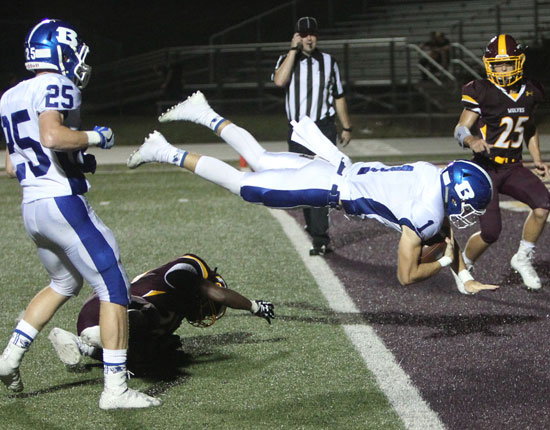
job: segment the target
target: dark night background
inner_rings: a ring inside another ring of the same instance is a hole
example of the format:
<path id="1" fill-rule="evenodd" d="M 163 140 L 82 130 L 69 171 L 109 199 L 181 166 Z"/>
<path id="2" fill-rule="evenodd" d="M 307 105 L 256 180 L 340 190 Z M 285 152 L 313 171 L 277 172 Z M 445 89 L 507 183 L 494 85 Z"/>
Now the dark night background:
<path id="1" fill-rule="evenodd" d="M 6 2 L 3 6 L 0 21 L 2 27 L 1 62 L 0 71 L 4 77 L 9 72 L 25 75 L 23 41 L 28 31 L 43 18 L 56 18 L 68 21 L 74 25 L 82 38 L 91 48 L 88 61 L 92 66 L 135 54 L 172 46 L 207 45 L 211 35 L 287 2 L 277 0 L 240 0 L 224 1 L 220 0 L 198 1 L 155 1 L 146 3 L 126 1 L 83 1 L 79 2 L 30 0 L 22 2 Z M 279 20 L 284 22 L 267 22 L 262 25 L 262 43 L 291 39 L 293 21 L 291 8 L 287 8 L 284 13 L 279 13 Z M 327 0 L 315 1 L 297 1 L 296 10 L 298 16 L 311 14 L 319 18 L 325 13 L 331 2 Z M 340 13 L 354 2 L 346 2 L 346 8 L 339 7 Z M 247 39 L 234 42 L 246 43 Z M 249 34 L 256 33 L 255 28 Z"/>

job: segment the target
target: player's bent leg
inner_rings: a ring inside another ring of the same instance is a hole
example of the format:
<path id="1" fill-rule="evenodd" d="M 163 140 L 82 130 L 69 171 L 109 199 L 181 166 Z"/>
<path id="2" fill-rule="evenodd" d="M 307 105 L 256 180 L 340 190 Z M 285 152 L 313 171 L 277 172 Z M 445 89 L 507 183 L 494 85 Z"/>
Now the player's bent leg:
<path id="1" fill-rule="evenodd" d="M 538 239 L 544 230 L 549 213 L 547 209 L 537 208 L 532 210 L 526 219 L 523 229 L 522 235 L 522 239 L 528 242 L 535 243 Z"/>
<path id="2" fill-rule="evenodd" d="M 27 307 L 23 316 L 23 320 L 27 322 L 37 330 L 41 331 L 43 327 L 47 324 L 56 312 L 64 303 L 70 299 L 69 295 L 62 294 L 55 289 L 52 281 L 51 285 L 46 287 L 36 294 Z"/>
<path id="3" fill-rule="evenodd" d="M 100 328 L 101 342 L 105 349 L 114 349 L 112 350 L 126 349 L 128 345 L 128 328 L 127 307 L 118 304 L 105 301 L 100 301 Z"/>
<path id="4" fill-rule="evenodd" d="M 468 270 L 471 270 L 475 262 L 489 247 L 491 244 L 484 241 L 481 236 L 481 232 L 477 232 L 472 235 L 468 240 L 463 253 L 463 258 Z"/>

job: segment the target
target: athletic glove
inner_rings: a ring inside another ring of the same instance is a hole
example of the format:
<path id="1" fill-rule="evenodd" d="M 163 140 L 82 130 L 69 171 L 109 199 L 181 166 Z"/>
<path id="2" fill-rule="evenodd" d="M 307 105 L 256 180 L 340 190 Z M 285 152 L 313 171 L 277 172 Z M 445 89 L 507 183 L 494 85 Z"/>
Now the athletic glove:
<path id="1" fill-rule="evenodd" d="M 82 173 L 95 173 L 97 164 L 94 154 L 89 154 L 82 152 L 80 152 L 77 157 L 77 161 L 78 167 Z"/>
<path id="2" fill-rule="evenodd" d="M 252 305 L 250 310 L 252 314 L 262 318 L 266 319 L 269 324 L 271 324 L 271 318 L 275 318 L 274 311 L 274 305 L 270 302 L 265 301 L 261 300 L 253 300 Z"/>
<path id="3" fill-rule="evenodd" d="M 111 128 L 102 126 L 95 126 L 93 131 L 85 131 L 88 136 L 88 146 L 97 146 L 103 149 L 110 149 L 114 144 L 114 134 Z"/>

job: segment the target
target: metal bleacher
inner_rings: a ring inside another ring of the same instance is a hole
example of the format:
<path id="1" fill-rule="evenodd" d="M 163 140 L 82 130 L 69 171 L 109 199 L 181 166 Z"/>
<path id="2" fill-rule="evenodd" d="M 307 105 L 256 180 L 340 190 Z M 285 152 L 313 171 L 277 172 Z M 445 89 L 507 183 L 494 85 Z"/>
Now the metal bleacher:
<path id="1" fill-rule="evenodd" d="M 360 11 L 333 22 L 330 27 L 322 29 L 318 46 L 338 59 L 350 100 L 356 111 L 363 109 L 394 113 L 417 110 L 446 111 L 445 101 L 451 99 L 456 109 L 455 96 L 465 79 L 469 80 L 484 74 L 480 60 L 482 50 L 493 35 L 504 32 L 512 34 L 520 41 L 535 46 L 550 38 L 550 0 L 502 0 L 498 1 L 464 0 L 432 1 L 387 0 L 383 1 L 364 1 Z M 161 109 L 175 100 L 162 100 L 160 88 L 163 79 L 155 69 L 176 62 L 183 66 L 184 94 L 199 88 L 208 93 L 209 99 L 238 106 L 249 105 L 259 110 L 281 109 L 284 93 L 272 83 L 271 76 L 277 57 L 288 50 L 288 40 L 278 42 L 225 43 L 196 46 L 170 47 L 96 67 L 87 102 L 97 109 L 124 107 L 147 100 L 157 100 Z M 422 83 L 418 61 L 425 55 L 420 45 L 428 39 L 430 31 L 444 32 L 453 44 L 451 67 L 431 76 L 427 86 Z"/>

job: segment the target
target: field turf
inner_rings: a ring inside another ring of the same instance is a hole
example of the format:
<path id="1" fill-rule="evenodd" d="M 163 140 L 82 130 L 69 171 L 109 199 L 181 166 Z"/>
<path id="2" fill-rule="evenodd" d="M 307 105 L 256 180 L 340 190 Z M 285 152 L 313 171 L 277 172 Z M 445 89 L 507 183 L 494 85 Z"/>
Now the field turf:
<path id="1" fill-rule="evenodd" d="M 0 429 L 193 429 L 304 428 L 387 429 L 402 428 L 402 424 L 336 320 L 330 317 L 328 305 L 276 220 L 265 208 L 244 204 L 235 196 L 179 169 L 145 166 L 135 171 L 120 167 L 100 168 L 90 179 L 93 187 L 87 196 L 98 214 L 116 235 L 128 274 L 132 277 L 186 252 L 196 253 L 218 269 L 232 288 L 251 298 L 270 300 L 275 304 L 276 317 L 272 325 L 243 311 L 228 310 L 225 316 L 212 327 L 200 330 L 184 322 L 177 332 L 182 338 L 183 347 L 172 367 L 159 366 L 158 372 L 146 378 L 133 377 L 129 385 L 160 397 L 165 404 L 155 409 L 105 412 L 97 407 L 103 379 L 101 364 L 87 358 L 79 371 L 68 371 L 58 359 L 46 336 L 54 325 L 74 332 L 79 308 L 92 289 L 86 283 L 79 296 L 69 301 L 55 316 L 38 337 L 25 357 L 21 370 L 26 389 L 18 395 L 8 395 L 4 387 L 0 387 Z M 3 348 L 20 313 L 33 295 L 47 284 L 48 278 L 22 225 L 20 213 L 20 189 L 16 181 L 0 177 L 2 252 L 0 302 L 0 337 Z"/>

